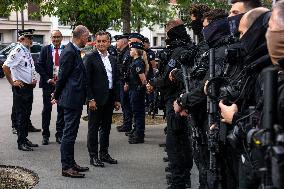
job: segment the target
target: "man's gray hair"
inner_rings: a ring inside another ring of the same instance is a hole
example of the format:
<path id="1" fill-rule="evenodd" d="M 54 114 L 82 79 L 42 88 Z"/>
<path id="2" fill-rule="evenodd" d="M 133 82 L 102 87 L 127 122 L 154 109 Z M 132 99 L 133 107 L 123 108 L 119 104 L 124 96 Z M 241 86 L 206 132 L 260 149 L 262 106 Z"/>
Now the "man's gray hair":
<path id="1" fill-rule="evenodd" d="M 281 0 L 277 2 L 276 3 L 273 7 L 273 11 L 276 11 L 277 17 L 277 25 L 278 23 L 281 28 L 284 27 L 284 0 Z"/>
<path id="2" fill-rule="evenodd" d="M 89 31 L 86 27 L 82 25 L 77 25 L 79 26 L 76 26 L 72 33 L 73 33 L 73 38 L 79 38 L 86 33 L 90 32 Z"/>

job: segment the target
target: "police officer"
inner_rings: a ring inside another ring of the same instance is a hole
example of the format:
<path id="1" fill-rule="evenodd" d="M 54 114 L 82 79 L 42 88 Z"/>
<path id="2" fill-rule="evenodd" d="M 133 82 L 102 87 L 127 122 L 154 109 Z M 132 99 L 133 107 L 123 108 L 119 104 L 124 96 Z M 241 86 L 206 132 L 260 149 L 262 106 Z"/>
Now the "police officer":
<path id="1" fill-rule="evenodd" d="M 155 58 L 155 53 L 154 51 L 150 49 L 150 42 L 148 38 L 146 36 L 144 39 L 144 48 L 147 55 L 147 60 L 149 64 L 149 70 L 147 74 L 147 79 L 148 81 L 154 78 L 154 75 L 157 71 L 157 64 Z M 146 94 L 146 110 L 150 111 L 151 109 L 151 107 L 149 107 L 153 104 L 154 98 L 154 93 L 152 92 Z M 147 112 L 150 113 L 152 112 Z"/>
<path id="2" fill-rule="evenodd" d="M 132 124 L 133 114 L 130 103 L 130 98 L 129 91 L 126 91 L 125 88 L 128 88 L 129 83 L 130 79 L 130 66 L 132 63 L 132 58 L 130 55 L 130 49 L 129 49 L 125 52 L 122 63 L 119 64 L 119 70 L 121 70 L 121 74 L 123 78 L 121 81 L 121 86 L 120 91 L 121 89 L 121 96 L 120 94 L 121 100 L 121 104 L 123 112 L 123 118 L 124 118 L 122 127 L 118 127 L 117 130 L 120 132 L 126 132 L 126 135 L 133 134 L 134 130 L 134 127 L 132 130 Z M 130 33 L 129 36 L 128 41 L 128 45 L 133 42 L 137 42 L 142 43 L 144 39 L 144 36 L 138 33 Z"/>
<path id="3" fill-rule="evenodd" d="M 177 63 L 177 59 L 176 54 L 179 54 L 180 50 L 180 46 L 175 48 L 173 48 L 173 52 L 170 60 L 166 66 L 165 70 L 162 76 L 158 78 L 156 78 L 147 85 L 147 90 L 150 91 L 153 86 L 160 87 L 164 91 L 166 104 L 167 126 L 166 147 L 172 174 L 171 177 L 171 183 L 170 189 L 183 189 L 190 186 L 190 171 L 192 167 L 192 160 L 191 149 L 189 140 L 188 136 L 187 117 L 182 117 L 174 112 L 173 105 L 174 100 L 179 96 L 182 91 L 183 87 L 181 83 L 169 80 L 169 73 L 175 68 L 179 68 L 180 65 Z M 168 22 L 166 26 L 166 30 L 168 39 L 167 42 L 174 42 L 178 41 L 178 40 L 184 44 L 191 45 L 192 43 L 191 39 L 187 33 L 185 27 L 183 23 L 180 19 L 176 19 Z"/>
<path id="4" fill-rule="evenodd" d="M 118 72 L 120 83 L 120 96 L 121 104 L 123 115 L 123 123 L 121 126 L 117 126 L 117 130 L 123 132 L 121 131 L 127 132 L 131 130 L 131 120 L 132 120 L 130 108 L 128 92 L 127 94 L 124 90 L 124 87 L 125 79 L 127 71 L 127 65 L 130 64 L 131 58 L 129 55 L 129 48 L 128 41 L 129 35 L 127 34 L 123 34 L 121 35 L 115 35 L 114 37 L 116 41 L 116 46 L 118 54 L 117 56 Z"/>
<path id="5" fill-rule="evenodd" d="M 33 59 L 29 50 L 32 45 L 32 35 L 34 30 L 31 29 L 27 30 L 23 30 L 19 31 L 19 44 L 11 52 L 8 56 L 7 60 L 4 62 L 3 69 L 7 79 L 12 86 L 14 93 L 14 98 L 16 113 L 18 124 L 18 149 L 25 151 L 33 151 L 32 147 L 38 147 L 38 145 L 33 143 L 27 139 L 28 133 L 29 112 L 30 112 L 32 108 L 33 96 L 33 89 L 36 85 L 37 82 Z"/>
<path id="6" fill-rule="evenodd" d="M 128 83 L 129 88 L 125 90 L 129 90 L 130 97 L 130 101 L 133 114 L 134 115 L 135 131 L 132 136 L 131 134 L 129 137 L 129 143 L 132 144 L 144 143 L 145 121 L 145 103 L 144 103 L 146 87 L 147 82 L 145 72 L 145 64 L 142 58 L 144 48 L 142 43 L 133 42 L 135 43 L 130 43 L 130 55 L 133 59 L 132 63 L 130 66 L 130 74 L 129 85 Z"/>

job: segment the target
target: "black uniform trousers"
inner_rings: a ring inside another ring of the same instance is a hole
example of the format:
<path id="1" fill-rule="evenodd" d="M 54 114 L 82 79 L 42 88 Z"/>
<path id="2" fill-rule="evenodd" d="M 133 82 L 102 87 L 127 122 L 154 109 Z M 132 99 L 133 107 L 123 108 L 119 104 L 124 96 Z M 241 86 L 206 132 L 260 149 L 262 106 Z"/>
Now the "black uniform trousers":
<path id="1" fill-rule="evenodd" d="M 171 187 L 175 189 L 185 189 L 186 180 L 189 179 L 191 170 L 193 165 L 192 155 L 192 151 L 188 135 L 187 117 L 181 117 L 174 112 L 173 105 L 174 99 L 170 99 L 166 101 L 167 124 L 167 130 L 166 143 L 167 153 L 171 167 L 172 179 Z"/>
<path id="2" fill-rule="evenodd" d="M 145 100 L 144 102 L 145 96 L 145 88 L 140 88 L 140 90 L 138 86 L 133 88 L 129 90 L 131 107 L 134 116 L 135 132 L 134 134 L 138 137 L 140 138 L 144 138 L 145 134 Z"/>
<path id="3" fill-rule="evenodd" d="M 130 96 L 129 91 L 124 91 L 124 85 L 125 83 L 122 79 L 120 82 L 120 96 L 121 106 L 123 114 L 123 126 L 127 129 L 132 129 L 132 124 L 133 114 L 130 101 Z"/>
<path id="4" fill-rule="evenodd" d="M 100 156 L 107 154 L 108 154 L 109 142 L 109 138 L 111 127 L 114 104 L 113 99 L 113 94 L 112 90 L 110 90 L 109 99 L 108 99 L 106 104 L 101 106 L 97 106 L 97 110 L 89 110 L 88 132 L 87 141 L 87 145 L 90 157 L 98 157 L 98 141 L 99 139 L 100 149 Z"/>
<path id="5" fill-rule="evenodd" d="M 76 163 L 74 157 L 74 147 L 79 127 L 81 115 L 82 113 L 82 109 L 75 109 L 65 108 L 63 109 L 64 113 L 64 118 L 65 126 L 64 126 L 62 139 L 60 151 L 61 151 L 61 157 L 62 169 L 65 170 L 70 169 L 68 168 L 73 168 Z"/>
<path id="6" fill-rule="evenodd" d="M 16 103 L 12 105 L 15 106 L 15 107 L 18 126 L 17 130 L 18 138 L 17 143 L 18 141 L 18 145 L 23 144 L 27 142 L 29 120 L 32 108 L 33 98 L 33 85 L 29 85 L 25 84 L 22 88 L 17 87 L 13 87 L 13 98 L 14 96 L 13 102 Z"/>
<path id="7" fill-rule="evenodd" d="M 50 131 L 49 129 L 51 117 L 52 108 L 51 99 L 51 94 L 54 92 L 55 88 L 55 87 L 51 85 L 47 85 L 42 88 L 43 96 L 43 101 L 42 120 L 42 130 L 43 128 L 42 136 L 45 138 L 49 138 L 50 136 Z M 56 132 L 55 137 L 57 138 L 61 138 L 63 133 L 64 123 L 64 113 L 63 108 L 61 108 L 58 104 L 57 107 L 57 115 L 56 128 Z"/>
<path id="8" fill-rule="evenodd" d="M 12 127 L 13 128 L 17 129 L 18 127 L 18 123 L 19 125 L 17 118 L 16 111 L 15 98 L 16 100 L 15 95 L 17 94 L 14 94 L 15 89 L 16 88 L 12 87 L 13 99 L 12 111 L 11 115 Z M 32 127 L 31 119 L 30 118 L 32 109 L 32 107 L 28 113 L 29 114 L 28 123 L 28 127 Z"/>

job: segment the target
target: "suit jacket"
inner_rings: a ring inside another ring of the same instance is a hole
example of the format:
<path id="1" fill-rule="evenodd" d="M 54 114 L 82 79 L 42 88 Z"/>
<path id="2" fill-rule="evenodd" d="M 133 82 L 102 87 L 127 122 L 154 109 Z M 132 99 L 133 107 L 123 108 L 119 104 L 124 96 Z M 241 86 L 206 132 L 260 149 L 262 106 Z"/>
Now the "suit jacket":
<path id="1" fill-rule="evenodd" d="M 87 70 L 88 90 L 87 94 L 88 98 L 88 100 L 94 99 L 96 101 L 97 105 L 101 106 L 105 105 L 108 101 L 109 95 L 109 83 L 106 70 L 103 62 L 98 51 L 95 51 L 91 53 L 86 55 L 84 59 L 85 65 Z M 117 64 L 116 60 L 113 56 L 109 55 L 110 65 L 111 63 L 112 68 L 113 90 L 114 94 L 110 97 L 114 104 L 115 101 L 119 101 L 119 84 L 118 75 Z"/>
<path id="2" fill-rule="evenodd" d="M 64 108 L 77 109 L 81 109 L 85 103 L 86 98 L 87 82 L 86 70 L 81 57 L 80 52 L 70 41 L 66 46 L 61 53 L 59 61 L 59 66 L 60 64 L 59 70 L 58 79 L 56 83 L 56 86 L 54 94 L 54 98 L 58 101 L 58 105 Z"/>
<path id="3" fill-rule="evenodd" d="M 53 65 L 54 65 L 52 53 L 52 47 L 51 45 L 47 45 L 42 48 L 40 54 L 39 61 L 35 64 L 35 68 L 38 73 L 39 73 L 41 77 L 40 78 L 39 87 L 42 88 L 49 85 L 51 85 L 47 83 L 48 80 L 53 78 Z"/>

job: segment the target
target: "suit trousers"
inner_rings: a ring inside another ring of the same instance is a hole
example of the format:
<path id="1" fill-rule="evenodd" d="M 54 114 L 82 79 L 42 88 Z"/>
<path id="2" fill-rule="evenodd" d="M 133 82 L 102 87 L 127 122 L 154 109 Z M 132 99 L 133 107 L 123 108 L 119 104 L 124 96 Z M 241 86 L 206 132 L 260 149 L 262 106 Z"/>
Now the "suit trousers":
<path id="1" fill-rule="evenodd" d="M 49 129 L 51 117 L 52 108 L 51 99 L 51 94 L 54 92 L 55 88 L 55 87 L 51 85 L 47 85 L 42 88 L 43 96 L 43 101 L 42 120 L 42 130 L 43 128 L 42 136 L 45 138 L 49 138 L 50 136 L 50 131 Z M 58 104 L 57 106 L 57 115 L 56 128 L 56 132 L 55 136 L 57 139 L 57 137 L 61 138 L 63 133 L 64 123 L 64 113 L 63 108 L 61 108 Z"/>
<path id="2" fill-rule="evenodd" d="M 121 80 L 120 83 L 120 96 L 121 106 L 123 114 L 123 123 L 124 127 L 128 129 L 132 129 L 132 121 L 133 115 L 131 106 L 130 101 L 130 96 L 129 91 L 125 92 L 124 89 L 124 81 Z"/>
<path id="3" fill-rule="evenodd" d="M 33 89 L 34 88 L 25 86 L 21 88 L 17 87 L 13 87 L 13 94 L 14 100 L 13 100 L 15 104 L 14 104 L 16 112 L 16 118 L 18 125 L 17 132 L 18 130 L 18 139 L 17 141 L 19 145 L 22 144 L 26 143 L 27 139 L 28 133 L 29 120 L 32 108 L 33 98 Z"/>
<path id="4" fill-rule="evenodd" d="M 101 156 L 108 153 L 109 141 L 109 136 L 111 128 L 112 118 L 114 105 L 113 101 L 109 99 L 107 103 L 106 104 L 102 106 L 98 106 L 96 111 L 90 110 L 89 112 L 88 133 L 87 141 L 87 145 L 90 157 L 98 157 L 98 136 L 99 134 L 100 151 L 99 151 Z M 111 96 L 113 95 L 108 95 Z"/>
<path id="5" fill-rule="evenodd" d="M 64 126 L 62 139 L 60 151 L 61 151 L 61 156 L 62 170 L 66 170 L 73 167 L 76 163 L 74 157 L 74 147 L 79 127 L 81 115 L 82 113 L 82 109 L 74 109 L 64 108 L 64 118 L 65 126 Z"/>

